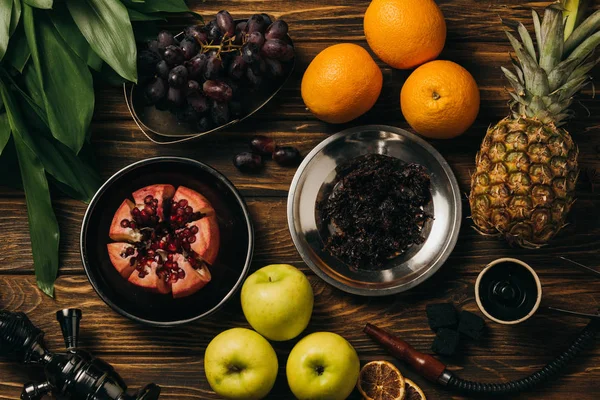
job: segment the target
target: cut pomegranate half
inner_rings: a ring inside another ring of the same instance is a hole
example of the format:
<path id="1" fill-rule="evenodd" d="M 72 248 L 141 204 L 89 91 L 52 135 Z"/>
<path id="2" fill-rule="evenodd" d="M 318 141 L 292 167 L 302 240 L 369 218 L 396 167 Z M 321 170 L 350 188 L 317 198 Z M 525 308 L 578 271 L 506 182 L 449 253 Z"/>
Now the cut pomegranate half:
<path id="1" fill-rule="evenodd" d="M 191 295 L 206 285 L 212 278 L 207 264 L 213 265 L 218 255 L 220 243 L 220 235 L 216 213 L 208 199 L 196 191 L 182 186 L 176 190 L 172 185 L 156 184 L 140 189 L 133 193 L 134 203 L 128 199 L 123 202 L 115 214 L 108 234 L 114 241 L 135 243 L 135 246 L 127 243 L 112 243 L 108 245 L 110 259 L 117 271 L 131 283 L 151 291 L 165 294 L 172 291 L 173 297 L 179 298 Z"/>
<path id="2" fill-rule="evenodd" d="M 172 284 L 172 292 L 174 298 L 180 298 L 188 296 L 196 292 L 205 286 L 211 279 L 211 275 L 207 267 L 203 264 L 200 268 L 196 269 L 181 255 L 174 256 L 174 262 L 176 262 L 183 273 L 180 272 L 180 276 L 184 277 L 174 281 Z"/>
<path id="3" fill-rule="evenodd" d="M 132 245 L 128 243 L 118 243 L 109 243 L 107 246 L 110 259 L 113 265 L 121 275 L 123 278 L 128 279 L 135 269 L 136 258 L 138 255 L 137 249 Z"/>

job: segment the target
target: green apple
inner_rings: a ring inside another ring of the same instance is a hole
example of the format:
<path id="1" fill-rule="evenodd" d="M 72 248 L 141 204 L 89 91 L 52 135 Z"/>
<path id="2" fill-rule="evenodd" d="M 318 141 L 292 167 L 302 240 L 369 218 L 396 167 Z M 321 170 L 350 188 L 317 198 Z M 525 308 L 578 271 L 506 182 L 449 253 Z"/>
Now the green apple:
<path id="1" fill-rule="evenodd" d="M 276 341 L 283 341 L 292 339 L 299 335 L 307 326 L 310 320 L 313 308 L 314 297 L 311 285 L 305 275 L 295 267 L 285 264 L 273 264 L 260 269 L 248 277 L 241 290 L 241 303 L 244 315 L 249 323 L 255 330 L 268 339 Z"/>
<path id="2" fill-rule="evenodd" d="M 309 335 L 299 341 L 290 353 L 286 367 L 286 373 L 289 386 L 295 396 L 300 400 L 342 400 L 347 398 L 351 393 L 357 382 L 360 370 L 360 363 L 357 353 L 350 343 L 338 334 L 327 332 L 318 332 Z"/>
<path id="3" fill-rule="evenodd" d="M 219 395 L 227 399 L 254 400 L 261 399 L 267 396 L 274 384 L 278 373 L 278 361 L 275 351 L 267 340 L 257 333 L 251 330 L 243 328 L 234 328 L 218 334 L 209 344 L 206 350 L 204 360 L 204 366 L 207 379 L 212 389 Z"/>

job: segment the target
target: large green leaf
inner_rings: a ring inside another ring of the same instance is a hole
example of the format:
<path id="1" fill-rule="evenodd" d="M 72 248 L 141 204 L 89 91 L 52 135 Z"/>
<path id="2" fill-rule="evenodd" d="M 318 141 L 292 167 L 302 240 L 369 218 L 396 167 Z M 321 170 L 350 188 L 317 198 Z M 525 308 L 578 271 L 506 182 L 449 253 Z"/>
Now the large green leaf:
<path id="1" fill-rule="evenodd" d="M 94 51 L 75 23 L 65 4 L 57 4 L 49 15 L 52 22 L 64 41 L 69 45 L 71 49 L 93 69 L 99 71 L 103 64 L 103 60 Z"/>
<path id="2" fill-rule="evenodd" d="M 10 36 L 10 32 L 11 20 L 13 5 L 13 0 L 0 0 L 0 61 L 4 56 L 8 47 Z"/>
<path id="3" fill-rule="evenodd" d="M 22 9 L 20 0 L 13 0 L 13 4 L 11 17 L 10 28 L 10 34 L 12 37 L 12 35 L 16 29 L 20 20 Z"/>
<path id="4" fill-rule="evenodd" d="M 29 59 L 31 54 L 27 40 L 21 24 L 12 36 L 9 45 L 7 52 L 5 56 L 7 61 L 16 69 L 22 73 L 24 68 L 27 63 Z"/>
<path id="5" fill-rule="evenodd" d="M 131 0 L 122 0 L 124 4 L 139 11 L 144 12 L 188 12 L 189 10 L 184 0 L 147 0 L 143 2 L 138 2 Z"/>
<path id="6" fill-rule="evenodd" d="M 136 63 L 137 51 L 132 26 L 125 6 L 118 0 L 66 0 L 67 6 L 79 29 L 94 51 L 121 76 L 130 81 L 137 82 L 137 70 Z"/>
<path id="7" fill-rule="evenodd" d="M 47 9 L 51 9 L 53 5 L 53 0 L 23 0 L 24 3 L 36 8 Z"/>
<path id="8" fill-rule="evenodd" d="M 92 117 L 94 106 L 94 97 L 92 77 L 86 63 L 74 53 L 60 36 L 58 32 L 45 14 L 25 5 L 23 14 L 24 26 L 40 88 L 51 131 L 54 137 L 77 153 L 81 148 L 85 139 L 87 130 Z"/>
<path id="9" fill-rule="evenodd" d="M 11 131 L 7 113 L 4 112 L 0 114 L 0 155 L 2 155 L 3 151 L 7 144 L 9 140 L 11 135 Z"/>
<path id="10" fill-rule="evenodd" d="M 48 183 L 43 165 L 35 153 L 24 143 L 22 135 L 27 132 L 16 104 L 13 100 L 6 86 L 0 82 L 0 92 L 6 107 L 17 153 L 26 199 L 28 214 L 30 234 L 36 276 L 38 287 L 49 296 L 54 296 L 54 282 L 57 275 L 58 267 L 59 227 L 52 206 Z"/>

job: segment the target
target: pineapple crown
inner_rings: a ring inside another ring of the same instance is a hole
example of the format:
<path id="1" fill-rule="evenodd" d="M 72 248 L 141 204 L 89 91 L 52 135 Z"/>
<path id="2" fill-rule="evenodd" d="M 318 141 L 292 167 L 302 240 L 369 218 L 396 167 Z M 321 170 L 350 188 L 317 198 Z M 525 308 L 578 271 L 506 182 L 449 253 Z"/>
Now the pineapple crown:
<path id="1" fill-rule="evenodd" d="M 537 48 L 525 26 L 520 22 L 509 20 L 503 20 L 504 24 L 512 30 L 506 32 L 516 54 L 516 59 L 511 56 L 516 73 L 502 67 L 504 73 L 514 90 L 511 94 L 511 110 L 515 118 L 524 117 L 535 118 L 547 124 L 554 123 L 557 127 L 563 124 L 574 114 L 569 108 L 573 101 L 573 96 L 589 83 L 592 78 L 587 74 L 600 61 L 600 57 L 595 50 L 600 43 L 600 9 L 579 24 L 584 13 L 583 0 L 563 0 L 546 7 L 542 20 L 536 11 L 532 10 Z"/>

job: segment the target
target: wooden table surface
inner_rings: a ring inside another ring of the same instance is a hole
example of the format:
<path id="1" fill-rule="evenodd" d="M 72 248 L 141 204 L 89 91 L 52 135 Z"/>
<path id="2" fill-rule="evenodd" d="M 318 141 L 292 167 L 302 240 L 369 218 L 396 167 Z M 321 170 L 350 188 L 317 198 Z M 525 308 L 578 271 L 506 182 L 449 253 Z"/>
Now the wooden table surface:
<path id="1" fill-rule="evenodd" d="M 409 128 L 399 109 L 399 91 L 409 72 L 394 70 L 378 61 L 384 73 L 384 89 L 375 107 L 363 117 L 344 125 L 329 125 L 315 119 L 304 107 L 299 89 L 303 71 L 318 51 L 339 42 L 352 42 L 369 49 L 363 35 L 362 20 L 368 1 L 346 0 L 198 1 L 188 1 L 192 9 L 208 17 L 225 8 L 236 17 L 246 17 L 256 12 L 265 12 L 287 20 L 297 47 L 297 67 L 291 80 L 274 100 L 245 123 L 189 144 L 161 147 L 146 140 L 128 115 L 121 89 L 97 85 L 96 111 L 92 126 L 94 146 L 104 179 L 134 161 L 158 155 L 186 156 L 206 162 L 224 173 L 238 188 L 247 201 L 255 225 L 256 247 L 252 270 L 271 263 L 291 263 L 307 273 L 315 293 L 315 306 L 311 324 L 305 333 L 329 330 L 343 335 L 355 346 L 362 362 L 392 358 L 361 332 L 365 322 L 375 323 L 398 334 L 421 351 L 429 352 L 434 335 L 428 328 L 424 306 L 433 302 L 453 302 L 458 308 L 480 313 L 474 301 L 474 280 L 484 265 L 499 257 L 510 256 L 521 258 L 536 268 L 543 284 L 544 304 L 594 312 L 597 308 L 600 283 L 569 267 L 556 257 L 563 255 L 597 268 L 600 243 L 600 181 L 596 182 L 596 192 L 586 173 L 582 173 L 577 190 L 577 201 L 569 218 L 570 223 L 549 246 L 540 250 L 513 249 L 499 240 L 481 237 L 470 226 L 468 202 L 463 201 L 464 218 L 458 244 L 448 261 L 431 279 L 407 293 L 381 298 L 366 298 L 346 294 L 324 283 L 304 265 L 290 238 L 286 217 L 286 194 L 295 171 L 270 163 L 258 177 L 243 175 L 232 166 L 231 156 L 246 149 L 249 138 L 256 133 L 270 135 L 282 143 L 296 146 L 305 154 L 331 134 L 349 127 L 374 123 Z M 78 236 L 86 204 L 56 195 L 53 200 L 61 228 L 61 269 L 56 285 L 56 300 L 46 297 L 36 288 L 28 233 L 25 201 L 22 192 L 6 188 L 0 189 L 0 308 L 23 311 L 45 331 L 50 350 L 63 350 L 62 338 L 53 314 L 58 309 L 77 306 L 83 310 L 81 346 L 112 363 L 133 389 L 152 381 L 164 387 L 161 399 L 216 399 L 203 374 L 203 353 L 209 341 L 218 333 L 232 327 L 249 327 L 242 314 L 238 295 L 211 318 L 174 329 L 164 330 L 142 326 L 116 314 L 98 298 L 83 272 L 78 247 Z M 431 141 L 453 167 L 462 190 L 467 193 L 475 155 L 487 127 L 506 115 L 508 96 L 499 66 L 509 66 L 509 48 L 499 16 L 529 21 L 532 7 L 540 10 L 549 2 L 512 0 L 440 0 L 440 4 L 448 24 L 448 40 L 441 58 L 458 62 L 473 74 L 481 89 L 482 103 L 477 123 L 464 135 L 451 141 Z M 506 327 L 487 321 L 487 335 L 479 342 L 464 343 L 459 356 L 442 359 L 463 378 L 501 382 L 522 377 L 537 370 L 565 348 L 583 326 L 582 320 L 539 314 L 520 326 Z M 600 345 L 587 350 L 566 369 L 564 377 L 520 398 L 543 399 L 600 399 Z M 600 168 L 600 107 L 589 89 L 580 99 L 586 108 L 576 105 L 577 119 L 568 126 L 581 150 L 580 163 L 584 171 Z M 0 361 L 0 399 L 18 399 L 23 382 L 41 379 L 41 369 Z M 293 399 L 286 383 L 284 365 L 294 341 L 274 344 L 280 361 L 280 374 L 269 399 Z M 420 385 L 429 399 L 461 398 L 428 383 L 401 363 L 397 363 L 402 372 Z"/>

